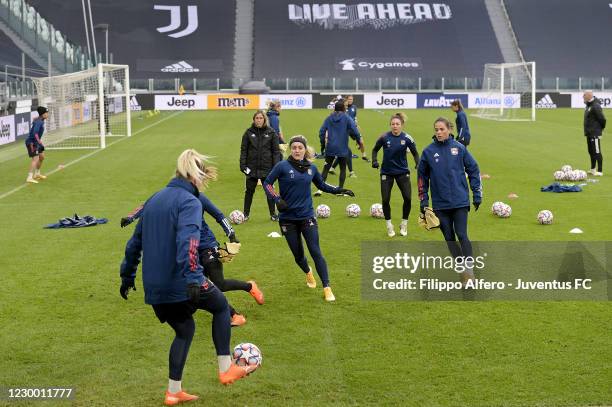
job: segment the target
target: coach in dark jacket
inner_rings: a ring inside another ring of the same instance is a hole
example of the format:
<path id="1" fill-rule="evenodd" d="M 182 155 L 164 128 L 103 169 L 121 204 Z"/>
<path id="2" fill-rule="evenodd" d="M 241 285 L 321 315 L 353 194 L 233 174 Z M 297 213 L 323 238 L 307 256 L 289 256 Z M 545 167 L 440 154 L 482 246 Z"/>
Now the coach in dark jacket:
<path id="1" fill-rule="evenodd" d="M 583 97 L 586 106 L 584 116 L 584 134 L 587 140 L 588 148 L 591 164 L 589 172 L 594 175 L 599 176 L 603 175 L 603 167 L 602 169 L 603 157 L 601 151 L 600 139 L 605 128 L 606 124 L 606 119 L 603 113 L 599 99 L 595 98 L 591 90 L 584 92 Z"/>
<path id="2" fill-rule="evenodd" d="M 279 161 L 281 156 L 279 148 L 279 137 L 275 130 L 268 125 L 268 119 L 266 115 L 262 110 L 258 110 L 253 117 L 253 122 L 250 128 L 246 130 L 243 136 L 241 145 L 240 166 L 241 171 L 246 175 L 246 185 L 244 201 L 244 211 L 245 219 L 248 219 L 255 189 L 259 181 L 263 182 L 275 164 Z M 275 210 L 274 201 L 268 198 L 268 206 L 271 219 L 274 221 L 278 220 Z"/>

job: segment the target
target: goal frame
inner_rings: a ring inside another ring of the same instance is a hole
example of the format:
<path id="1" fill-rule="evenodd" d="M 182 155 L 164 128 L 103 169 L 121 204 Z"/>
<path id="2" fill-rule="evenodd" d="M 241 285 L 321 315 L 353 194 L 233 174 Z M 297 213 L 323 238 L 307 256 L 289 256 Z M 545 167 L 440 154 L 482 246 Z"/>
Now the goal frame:
<path id="1" fill-rule="evenodd" d="M 534 60 L 530 62 L 508 63 L 491 63 L 485 64 L 484 68 L 482 88 L 482 92 L 494 96 L 499 97 L 500 102 L 499 115 L 497 116 L 489 114 L 478 113 L 474 116 L 486 119 L 505 121 L 536 121 L 536 64 Z M 504 98 L 507 89 L 512 87 L 506 86 L 508 79 L 505 74 L 509 68 L 519 68 L 526 67 L 526 74 L 530 81 L 530 118 L 520 119 L 522 118 L 504 118 L 504 111 L 505 109 Z M 500 85 L 498 89 L 493 90 L 488 87 L 487 79 L 491 77 L 487 74 L 493 70 L 499 70 Z M 490 108 L 489 111 L 494 110 L 494 108 Z"/>
<path id="2" fill-rule="evenodd" d="M 97 116 L 92 123 L 97 124 L 97 131 L 90 132 L 86 137 L 100 140 L 94 145 L 62 145 L 63 138 L 49 145 L 47 149 L 104 149 L 107 145 L 107 125 L 106 120 L 110 120 L 110 115 L 106 113 L 109 108 L 104 103 L 112 97 L 123 99 L 123 108 L 125 124 L 125 131 L 118 136 L 131 137 L 131 131 L 130 84 L 129 65 L 108 64 L 100 63 L 94 67 L 86 70 L 59 75 L 32 79 L 37 89 L 39 105 L 57 104 L 62 107 L 71 103 L 67 98 L 55 100 L 53 95 L 54 89 L 61 89 L 72 81 L 76 83 L 84 78 L 89 77 L 98 81 L 91 89 L 91 93 L 83 94 L 83 98 L 92 97 L 96 99 L 89 102 L 92 110 L 97 112 Z M 122 84 L 122 90 L 114 92 L 112 88 L 113 78 L 112 73 L 110 77 L 111 85 L 105 84 L 105 73 L 107 73 L 106 79 L 110 79 L 108 72 L 122 71 L 122 80 L 118 83 Z M 57 87 L 58 80 L 62 85 Z"/>

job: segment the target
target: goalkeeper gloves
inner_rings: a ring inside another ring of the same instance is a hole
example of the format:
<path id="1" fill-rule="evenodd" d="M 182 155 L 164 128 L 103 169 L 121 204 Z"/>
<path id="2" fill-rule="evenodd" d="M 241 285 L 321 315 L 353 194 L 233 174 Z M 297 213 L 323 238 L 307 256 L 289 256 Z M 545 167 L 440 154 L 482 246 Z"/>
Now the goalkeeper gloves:
<path id="1" fill-rule="evenodd" d="M 241 244 L 236 242 L 225 243 L 225 247 L 221 247 L 218 249 L 219 261 L 226 263 L 233 261 L 234 256 L 238 254 L 241 248 Z"/>
<path id="2" fill-rule="evenodd" d="M 133 281 L 131 282 L 122 281 L 120 288 L 120 294 L 123 299 L 126 300 L 128 299 L 129 290 L 131 289 L 135 291 L 137 290 Z"/>

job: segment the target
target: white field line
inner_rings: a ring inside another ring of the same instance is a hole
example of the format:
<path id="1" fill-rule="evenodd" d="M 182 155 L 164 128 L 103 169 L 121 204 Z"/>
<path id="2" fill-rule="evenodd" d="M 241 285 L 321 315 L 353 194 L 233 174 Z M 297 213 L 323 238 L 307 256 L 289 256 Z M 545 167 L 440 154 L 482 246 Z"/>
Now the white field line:
<path id="1" fill-rule="evenodd" d="M 67 163 L 63 167 L 59 168 L 59 167 L 47 173 L 46 175 L 49 176 L 57 172 L 77 163 L 98 153 L 107 149 L 96 149 L 96 150 Z M 158 124 L 175 117 L 183 112 L 181 111 L 172 114 L 149 125 L 133 133 L 133 137 L 134 136 L 155 126 Z M 0 200 L 3 199 L 24 188 L 29 184 L 25 183 L 7 192 L 0 195 Z M 112 142 L 107 145 L 107 148 L 124 140 L 129 139 L 128 137 L 122 137 Z"/>

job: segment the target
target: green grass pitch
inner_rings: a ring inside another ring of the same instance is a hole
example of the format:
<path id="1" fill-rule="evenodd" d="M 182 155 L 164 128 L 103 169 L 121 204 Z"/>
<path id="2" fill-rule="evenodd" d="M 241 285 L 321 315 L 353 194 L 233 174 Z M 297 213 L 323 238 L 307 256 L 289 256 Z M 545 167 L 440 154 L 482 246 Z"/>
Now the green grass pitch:
<path id="1" fill-rule="evenodd" d="M 245 326 L 233 329 L 232 345 L 248 340 L 260 346 L 264 356 L 263 367 L 248 378 L 226 388 L 217 382 L 217 365 L 210 334 L 210 314 L 196 313 L 197 329 L 183 377 L 184 388 L 202 397 L 192 405 L 236 405 L 543 406 L 599 406 L 612 404 L 612 308 L 609 302 L 365 302 L 360 299 L 360 241 L 387 240 L 384 222 L 366 216 L 371 203 L 381 202 L 377 172 L 360 160 L 353 161 L 358 178 L 348 178 L 346 185 L 357 193 L 355 198 L 325 195 L 314 200 L 331 206 L 332 218 L 320 221 L 321 248 L 328 262 L 336 303 L 324 303 L 321 289 L 309 290 L 283 239 L 265 237 L 279 226 L 268 219 L 263 190 L 257 189 L 249 223 L 235 227 L 243 249 L 235 261 L 225 267 L 226 276 L 257 281 L 267 297 L 265 306 L 258 306 L 246 293 L 232 292 L 227 297 L 249 320 Z M 143 300 L 141 279 L 127 302 L 120 299 L 118 271 L 124 248 L 133 228 L 120 229 L 118 219 L 165 185 L 173 173 L 178 153 L 190 147 L 213 156 L 221 175 L 206 193 L 225 213 L 242 208 L 244 180 L 238 165 L 240 138 L 251 121 L 252 112 L 204 112 L 166 113 L 148 119 L 134 119 L 134 135 L 51 174 L 46 181 L 8 193 L 24 183 L 29 161 L 23 146 L 0 149 L 0 194 L 1 350 L 0 387 L 75 386 L 77 396 L 69 403 L 79 406 L 161 406 L 167 379 L 168 348 L 173 336 L 170 327 L 160 324 Z M 473 137 L 470 149 L 489 178 L 484 181 L 484 200 L 480 212 L 470 214 L 469 231 L 471 240 L 600 241 L 611 239 L 612 172 L 575 194 L 540 193 L 539 188 L 553 181 L 552 172 L 565 164 L 588 170 L 588 160 L 580 110 L 539 110 L 537 122 L 492 122 L 470 117 Z M 318 129 L 327 111 L 283 111 L 281 118 L 284 135 L 304 134 L 318 150 Z M 442 114 L 455 120 L 451 110 L 409 110 L 406 131 L 414 137 L 420 151 L 431 142 L 433 120 Z M 387 130 L 391 111 L 361 111 L 358 118 L 369 151 L 378 135 Z M 110 224 L 78 230 L 42 230 L 42 226 L 74 213 L 110 218 Z M 416 181 L 412 175 L 413 206 L 407 239 L 397 236 L 393 240 L 442 240 L 441 232 L 416 229 Z M 43 170 L 45 174 L 92 151 L 48 151 Z M 491 216 L 490 205 L 498 200 L 512 204 L 513 216 L 505 220 Z M 552 226 L 538 226 L 536 216 L 540 209 L 551 209 L 556 217 Z M 397 188 L 392 197 L 393 222 L 398 229 L 402 202 Z M 364 212 L 358 220 L 344 217 L 344 207 L 356 201 Z M 603 136 L 604 158 L 612 157 L 612 142 Z M 583 229 L 583 235 L 569 235 L 574 226 Z M 222 241 L 222 230 L 214 223 L 214 231 Z M 517 193 L 519 199 L 507 200 L 508 193 Z M 31 402 L 39 406 L 57 402 Z"/>

